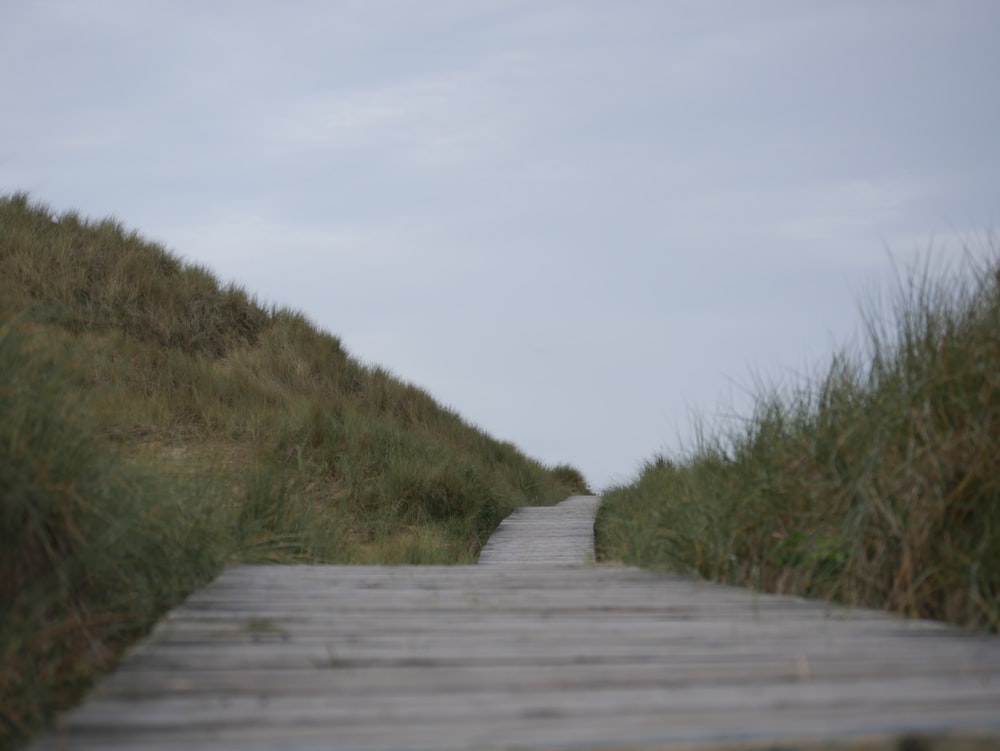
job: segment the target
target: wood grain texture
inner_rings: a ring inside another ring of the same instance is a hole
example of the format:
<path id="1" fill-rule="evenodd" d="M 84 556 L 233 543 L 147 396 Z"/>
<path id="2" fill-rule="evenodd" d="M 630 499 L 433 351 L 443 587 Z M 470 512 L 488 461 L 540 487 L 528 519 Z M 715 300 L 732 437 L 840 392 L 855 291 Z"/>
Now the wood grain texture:
<path id="1" fill-rule="evenodd" d="M 952 751 L 1000 748 L 1000 641 L 999 637 L 794 598 L 773 596 L 630 568 L 580 565 L 586 552 L 559 540 L 558 527 L 545 514 L 541 537 L 527 513 L 507 527 L 484 565 L 456 567 L 235 566 L 169 614 L 78 709 L 67 713 L 35 749 L 263 750 L 268 749 L 448 750 L 469 749 L 896 749 Z M 519 547 L 542 559 L 548 546 L 558 560 L 520 565 L 508 552 Z M 586 502 L 576 501 L 565 506 L 581 519 Z M 520 542 L 518 528 L 536 543 Z M 592 549 L 593 501 L 589 510 Z"/>

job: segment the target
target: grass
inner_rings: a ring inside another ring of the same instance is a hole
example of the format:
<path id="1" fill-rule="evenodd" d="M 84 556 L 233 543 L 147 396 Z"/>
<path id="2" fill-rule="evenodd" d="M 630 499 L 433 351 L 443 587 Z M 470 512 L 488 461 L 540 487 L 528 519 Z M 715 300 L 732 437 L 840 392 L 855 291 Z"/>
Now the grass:
<path id="1" fill-rule="evenodd" d="M 90 222 L 72 213 L 57 216 L 22 193 L 0 198 L 0 721 L 0 749 L 12 748 L 38 730 L 58 710 L 68 706 L 172 605 L 232 562 L 469 563 L 501 519 L 519 505 L 552 503 L 587 488 L 581 473 L 569 466 L 546 467 L 439 406 L 425 391 L 349 357 L 339 341 L 293 310 L 266 308 L 237 285 L 222 285 L 207 269 L 187 263 L 113 220 Z"/>
<path id="2" fill-rule="evenodd" d="M 766 591 L 809 596 L 995 631 L 1000 625 L 1000 258 L 994 251 L 991 261 L 976 264 L 969 255 L 958 269 L 933 268 L 928 261 L 899 276 L 893 293 L 867 306 L 865 344 L 853 350 L 844 348 L 823 370 L 790 388 L 760 386 L 751 415 L 742 420 L 699 431 L 693 448 L 680 457 L 656 456 L 646 462 L 635 481 L 606 490 L 597 523 L 599 553 L 601 558 L 678 571 Z"/>

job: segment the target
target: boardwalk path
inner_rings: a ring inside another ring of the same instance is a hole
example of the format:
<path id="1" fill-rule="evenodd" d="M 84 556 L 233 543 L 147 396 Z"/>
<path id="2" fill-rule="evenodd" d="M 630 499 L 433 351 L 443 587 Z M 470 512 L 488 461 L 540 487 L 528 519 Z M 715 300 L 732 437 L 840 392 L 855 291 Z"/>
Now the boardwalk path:
<path id="1" fill-rule="evenodd" d="M 574 496 L 553 507 L 526 507 L 519 509 L 503 520 L 481 552 L 478 564 L 573 564 L 592 563 L 594 559 L 594 521 L 600 498 L 596 496 Z"/>
<path id="2" fill-rule="evenodd" d="M 597 500 L 572 499 L 546 514 L 523 511 L 500 530 L 484 551 L 484 565 L 457 567 L 234 567 L 171 613 L 81 708 L 68 714 L 38 749 L 88 749 L 435 749 L 827 748 L 830 739 L 862 749 L 1000 748 L 1000 639 L 924 622 L 907 622 L 869 611 L 847 610 L 626 568 L 565 565 L 567 556 L 592 556 L 592 539 L 585 523 L 574 552 L 549 517 L 566 512 L 569 530 L 584 511 L 592 517 Z M 918 743 L 910 734 L 948 731 L 993 734 L 969 745 L 953 734 L 942 742 Z M 548 531 L 527 547 L 519 534 L 537 527 Z M 502 564 L 514 548 L 536 564 Z"/>

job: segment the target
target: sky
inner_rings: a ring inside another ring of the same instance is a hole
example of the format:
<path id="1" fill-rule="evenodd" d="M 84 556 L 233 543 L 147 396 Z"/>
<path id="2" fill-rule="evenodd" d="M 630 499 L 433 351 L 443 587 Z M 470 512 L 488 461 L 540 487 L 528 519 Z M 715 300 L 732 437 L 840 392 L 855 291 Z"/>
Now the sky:
<path id="1" fill-rule="evenodd" d="M 478 426 L 548 464 L 572 463 L 599 489 L 631 480 L 646 459 L 689 451 L 698 421 L 716 425 L 748 411 L 755 384 L 795 382 L 858 334 L 860 301 L 915 255 L 956 258 L 991 234 L 1000 218 L 1000 2 L 990 0 L 367 0 L 0 0 L 0 194 L 23 190 L 58 214 L 71 209 L 96 220 L 111 216 L 179 255 L 243 286 L 265 304 L 294 308 L 342 340 L 349 353 L 423 388 Z"/>

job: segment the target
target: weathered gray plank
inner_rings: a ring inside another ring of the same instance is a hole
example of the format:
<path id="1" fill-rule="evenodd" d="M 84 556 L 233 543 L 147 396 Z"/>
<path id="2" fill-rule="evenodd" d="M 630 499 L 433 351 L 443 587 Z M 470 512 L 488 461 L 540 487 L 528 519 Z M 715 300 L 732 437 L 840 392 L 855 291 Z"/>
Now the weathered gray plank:
<path id="1" fill-rule="evenodd" d="M 1000 639 L 927 622 L 902 620 L 880 613 L 767 595 L 629 568 L 567 565 L 562 559 L 545 565 L 513 565 L 503 554 L 487 565 L 456 567 L 234 567 L 171 613 L 79 709 L 68 713 L 36 749 L 228 750 L 233 749 L 632 749 L 811 747 L 897 748 L 904 737 L 916 734 L 938 737 L 941 743 L 912 748 L 981 749 L 1000 745 Z"/>
<path id="2" fill-rule="evenodd" d="M 480 565 L 541 563 L 552 564 L 580 564 L 594 561 L 594 522 L 600 499 L 596 496 L 573 496 L 553 507 L 527 507 L 519 509 L 502 521 L 481 552 L 479 560 Z"/>

